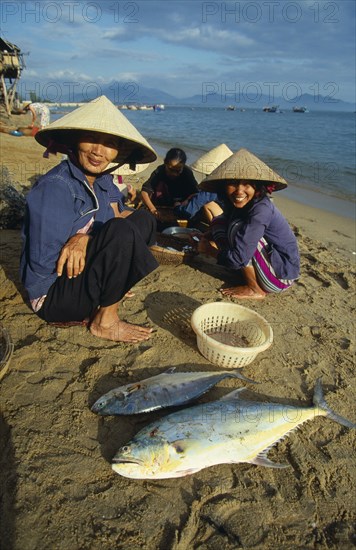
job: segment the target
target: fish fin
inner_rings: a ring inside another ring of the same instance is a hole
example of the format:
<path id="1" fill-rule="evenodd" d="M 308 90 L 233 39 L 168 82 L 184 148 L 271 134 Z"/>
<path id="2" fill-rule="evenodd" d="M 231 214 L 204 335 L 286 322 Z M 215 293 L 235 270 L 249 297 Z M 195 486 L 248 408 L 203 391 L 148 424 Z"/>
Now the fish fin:
<path id="1" fill-rule="evenodd" d="M 229 400 L 234 399 L 239 399 L 240 397 L 240 393 L 245 391 L 247 389 L 243 387 L 244 388 L 239 388 L 230 392 L 219 399 L 219 401 Z"/>
<path id="2" fill-rule="evenodd" d="M 177 367 L 170 367 L 168 370 L 161 374 L 173 374 L 175 372 L 176 368 Z"/>
<path id="3" fill-rule="evenodd" d="M 230 374 L 231 377 L 238 378 L 246 382 L 254 384 L 258 384 L 259 383 L 255 381 L 244 376 L 240 370 L 238 369 L 236 370 Z"/>
<path id="4" fill-rule="evenodd" d="M 318 377 L 315 387 L 314 391 L 313 402 L 315 406 L 320 408 L 325 412 L 327 417 L 344 426 L 352 429 L 356 429 L 356 424 L 341 416 L 334 412 L 328 405 L 325 400 L 322 388 L 321 379 Z"/>
<path id="5" fill-rule="evenodd" d="M 275 463 L 268 459 L 265 453 L 266 452 L 262 452 L 253 459 L 253 460 L 249 461 L 249 463 L 260 466 L 282 469 L 285 468 L 289 468 L 290 466 L 289 464 L 285 464 Z"/>

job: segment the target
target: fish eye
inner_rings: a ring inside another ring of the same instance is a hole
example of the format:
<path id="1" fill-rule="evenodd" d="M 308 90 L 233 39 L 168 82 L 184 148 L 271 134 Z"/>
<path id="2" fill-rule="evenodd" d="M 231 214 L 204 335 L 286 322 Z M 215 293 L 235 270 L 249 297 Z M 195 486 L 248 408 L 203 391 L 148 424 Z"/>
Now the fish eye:
<path id="1" fill-rule="evenodd" d="M 97 411 L 102 409 L 104 406 L 104 402 L 100 400 L 100 402 L 98 399 L 97 402 L 96 400 L 92 406 L 92 410 L 93 410 Z"/>
<path id="2" fill-rule="evenodd" d="M 125 453 L 128 452 L 129 452 L 130 448 L 129 446 L 126 446 L 122 447 L 121 451 Z"/>

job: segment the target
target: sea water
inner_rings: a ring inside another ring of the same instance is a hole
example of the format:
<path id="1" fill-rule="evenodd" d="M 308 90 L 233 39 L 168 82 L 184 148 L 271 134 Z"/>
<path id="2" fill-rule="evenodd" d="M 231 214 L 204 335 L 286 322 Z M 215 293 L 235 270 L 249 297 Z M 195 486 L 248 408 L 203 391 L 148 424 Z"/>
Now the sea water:
<path id="1" fill-rule="evenodd" d="M 294 113 L 291 109 L 278 113 L 266 113 L 261 108 L 230 111 L 222 107 L 166 106 L 164 111 L 140 110 L 126 110 L 122 112 L 145 137 L 160 155 L 164 156 L 170 147 L 181 147 L 186 151 L 188 158 L 187 163 L 191 164 L 203 154 L 223 142 L 234 152 L 243 146 L 259 157 L 286 179 L 289 185 L 282 195 L 294 200 L 348 217 L 355 217 L 355 185 L 356 176 L 355 165 L 355 127 L 356 115 L 352 112 L 312 111 L 304 113 Z"/>

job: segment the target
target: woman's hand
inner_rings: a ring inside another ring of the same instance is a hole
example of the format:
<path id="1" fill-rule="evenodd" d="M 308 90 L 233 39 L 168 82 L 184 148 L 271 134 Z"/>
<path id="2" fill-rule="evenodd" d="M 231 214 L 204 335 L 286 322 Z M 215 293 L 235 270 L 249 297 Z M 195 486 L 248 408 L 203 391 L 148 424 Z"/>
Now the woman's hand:
<path id="1" fill-rule="evenodd" d="M 150 208 L 150 213 L 158 220 L 160 221 L 161 219 L 161 217 L 159 212 L 154 206 L 151 210 Z"/>
<path id="2" fill-rule="evenodd" d="M 66 265 L 66 270 L 68 278 L 74 278 L 81 274 L 85 266 L 86 251 L 90 236 L 85 234 L 76 234 L 69 239 L 62 249 L 57 264 L 57 275 L 61 277 L 65 263 Z"/>
<path id="3" fill-rule="evenodd" d="M 118 217 L 122 218 L 126 218 L 132 214 L 134 212 L 131 210 L 124 210 L 120 212 Z"/>

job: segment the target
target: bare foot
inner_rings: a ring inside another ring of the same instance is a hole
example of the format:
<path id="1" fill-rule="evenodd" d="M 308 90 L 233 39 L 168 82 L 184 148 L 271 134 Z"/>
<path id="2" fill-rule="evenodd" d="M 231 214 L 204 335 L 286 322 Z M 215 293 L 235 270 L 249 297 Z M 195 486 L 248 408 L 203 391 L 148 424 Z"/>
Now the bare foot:
<path id="1" fill-rule="evenodd" d="M 262 289 L 255 290 L 250 287 L 245 285 L 246 286 L 240 286 L 222 289 L 219 289 L 223 295 L 228 296 L 235 298 L 248 299 L 256 299 L 260 300 L 265 298 L 266 294 Z"/>
<path id="2" fill-rule="evenodd" d="M 90 332 L 95 336 L 101 338 L 119 342 L 134 343 L 150 339 L 152 328 L 141 327 L 141 326 L 132 324 L 119 320 L 108 326 L 103 326 L 96 323 L 92 322 L 90 326 Z"/>

